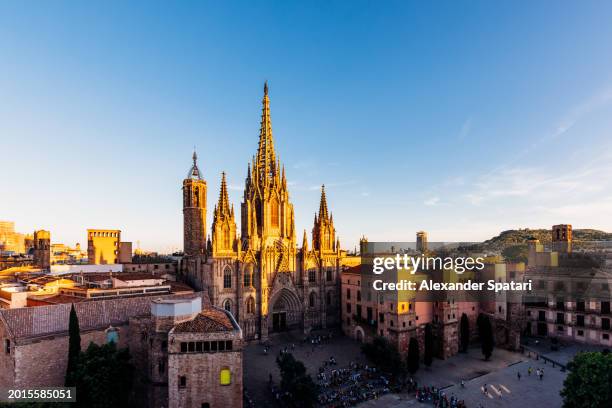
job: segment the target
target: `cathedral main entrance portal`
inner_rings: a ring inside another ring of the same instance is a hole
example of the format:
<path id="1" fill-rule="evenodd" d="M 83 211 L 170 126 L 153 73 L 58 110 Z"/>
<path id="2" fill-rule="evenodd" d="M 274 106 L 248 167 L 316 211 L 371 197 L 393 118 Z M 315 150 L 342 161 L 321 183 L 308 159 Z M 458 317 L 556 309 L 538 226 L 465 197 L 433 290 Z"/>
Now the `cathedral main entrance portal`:
<path id="1" fill-rule="evenodd" d="M 286 322 L 287 313 L 283 311 L 281 312 L 273 312 L 273 332 L 277 332 L 286 330 L 287 329 Z"/>
<path id="2" fill-rule="evenodd" d="M 273 332 L 280 332 L 299 328 L 303 318 L 301 308 L 301 304 L 296 294 L 287 289 L 283 289 L 273 298 L 272 309 L 272 327 L 268 328 Z"/>

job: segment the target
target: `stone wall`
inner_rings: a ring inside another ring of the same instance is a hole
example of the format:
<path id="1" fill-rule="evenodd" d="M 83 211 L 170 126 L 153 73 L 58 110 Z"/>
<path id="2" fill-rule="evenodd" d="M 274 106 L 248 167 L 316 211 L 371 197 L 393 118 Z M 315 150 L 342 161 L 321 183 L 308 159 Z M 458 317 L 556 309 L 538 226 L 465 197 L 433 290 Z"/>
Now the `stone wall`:
<path id="1" fill-rule="evenodd" d="M 24 387 L 63 386 L 67 366 L 68 348 L 68 335 L 63 335 L 45 337 L 37 340 L 28 340 L 14 345 L 11 349 L 11 356 L 14 366 L 14 378 L 12 384 L 9 376 L 2 378 L 1 387 Z M 106 344 L 106 335 L 105 330 L 95 330 L 81 333 L 81 346 L 84 351 L 92 341 L 97 344 Z M 127 347 L 127 325 L 117 327 L 119 334 L 119 347 Z M 10 381 L 5 384 L 5 380 Z"/>

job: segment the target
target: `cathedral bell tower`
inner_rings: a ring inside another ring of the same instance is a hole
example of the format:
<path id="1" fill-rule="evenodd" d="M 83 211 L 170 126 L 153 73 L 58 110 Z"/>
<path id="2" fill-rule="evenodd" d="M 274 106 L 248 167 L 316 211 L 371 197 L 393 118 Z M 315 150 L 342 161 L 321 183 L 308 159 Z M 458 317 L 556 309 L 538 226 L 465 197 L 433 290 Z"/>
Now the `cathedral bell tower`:
<path id="1" fill-rule="evenodd" d="M 183 205 L 184 227 L 184 252 L 185 256 L 193 256 L 204 255 L 206 252 L 206 210 L 207 186 L 197 165 L 197 155 L 194 150 L 193 157 L 193 164 L 187 176 L 183 181 Z"/>

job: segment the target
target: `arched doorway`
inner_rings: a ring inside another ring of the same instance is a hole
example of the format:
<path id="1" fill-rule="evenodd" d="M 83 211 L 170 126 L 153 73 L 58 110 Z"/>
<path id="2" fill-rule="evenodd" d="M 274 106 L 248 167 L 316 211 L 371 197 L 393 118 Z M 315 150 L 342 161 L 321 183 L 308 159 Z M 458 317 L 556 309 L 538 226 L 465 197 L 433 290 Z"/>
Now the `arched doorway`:
<path id="1" fill-rule="evenodd" d="M 301 304 L 296 294 L 285 288 L 283 288 L 272 298 L 270 303 L 272 307 L 271 310 L 272 315 L 270 331 L 273 332 L 279 332 L 288 330 L 298 328 L 301 322 L 302 316 Z"/>
<path id="2" fill-rule="evenodd" d="M 359 343 L 363 343 L 365 335 L 364 334 L 364 330 L 359 326 L 358 325 L 355 329 L 355 338 Z"/>

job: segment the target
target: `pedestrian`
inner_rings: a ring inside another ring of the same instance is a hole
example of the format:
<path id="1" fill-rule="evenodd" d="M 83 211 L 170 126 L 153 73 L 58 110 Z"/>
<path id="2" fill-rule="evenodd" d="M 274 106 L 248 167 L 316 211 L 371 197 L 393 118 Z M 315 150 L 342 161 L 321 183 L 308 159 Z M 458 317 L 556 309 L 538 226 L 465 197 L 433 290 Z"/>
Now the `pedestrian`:
<path id="1" fill-rule="evenodd" d="M 529 377 L 532 373 L 532 368 L 533 367 L 529 366 L 528 371 L 528 372 Z"/>
<path id="2" fill-rule="evenodd" d="M 483 394 L 486 395 L 487 395 L 488 391 L 487 389 L 487 385 L 486 382 L 483 386 Z"/>
<path id="3" fill-rule="evenodd" d="M 517 377 L 520 382 L 521 376 L 520 372 L 517 372 Z"/>
<path id="4" fill-rule="evenodd" d="M 461 387 L 464 388 L 465 388 L 465 382 L 462 378 L 461 383 Z"/>

